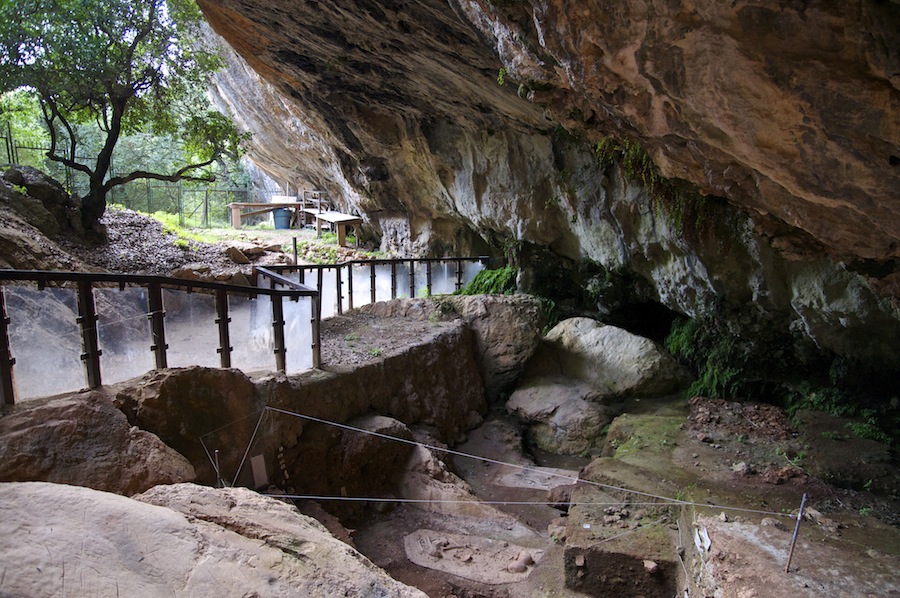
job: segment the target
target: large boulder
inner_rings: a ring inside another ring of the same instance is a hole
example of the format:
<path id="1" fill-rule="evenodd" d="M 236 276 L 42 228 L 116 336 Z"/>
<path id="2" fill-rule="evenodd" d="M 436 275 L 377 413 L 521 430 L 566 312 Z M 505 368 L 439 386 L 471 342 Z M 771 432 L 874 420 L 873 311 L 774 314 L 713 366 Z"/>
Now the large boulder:
<path id="1" fill-rule="evenodd" d="M 394 580 L 349 546 L 332 537 L 320 524 L 296 511 L 294 507 L 241 488 L 216 489 L 188 484 L 158 487 L 132 499 L 82 488 L 44 483 L 0 483 L 0 503 L 5 507 L 0 523 L 0 550 L 6 563 L 2 589 L 4 595 L 37 597 L 66 595 L 179 596 L 205 597 L 234 596 L 329 596 L 422 598 L 426 595 Z"/>
<path id="2" fill-rule="evenodd" d="M 215 453 L 219 451 L 218 469 L 231 481 L 231 475 L 238 471 L 244 452 L 251 440 L 261 411 L 265 405 L 258 397 L 253 382 L 239 370 L 196 367 L 152 371 L 139 384 L 123 389 L 116 398 L 117 405 L 124 411 L 131 423 L 156 434 L 167 444 L 188 458 L 197 470 L 198 481 L 211 484 L 216 482 L 218 477 L 213 464 Z"/>
<path id="3" fill-rule="evenodd" d="M 529 295 L 477 295 L 473 296 L 453 296 L 441 299 L 442 304 L 451 306 L 465 320 L 475 333 L 478 367 L 484 381 L 485 392 L 489 402 L 493 402 L 510 391 L 522 373 L 527 362 L 539 345 L 545 319 L 539 300 Z"/>
<path id="4" fill-rule="evenodd" d="M 690 380 L 690 374 L 653 341 L 630 333 L 626 330 L 587 318 L 578 317 L 562 321 L 546 335 L 533 362 L 529 367 L 531 373 L 554 374 L 573 378 L 596 386 L 601 392 L 618 397 L 648 397 L 664 395 L 684 387 Z"/>
<path id="5" fill-rule="evenodd" d="M 195 478 L 194 469 L 184 457 L 163 443 L 157 436 L 131 426 L 122 412 L 116 409 L 110 401 L 97 391 L 45 401 L 22 403 L 0 418 L 0 481 L 44 481 L 76 485 L 127 495 L 143 491 L 155 485 L 189 481 Z"/>
<path id="6" fill-rule="evenodd" d="M 79 203 L 64 188 L 61 183 L 37 169 L 29 166 L 12 166 L 3 173 L 2 178 L 6 184 L 26 189 L 27 196 L 19 197 L 20 201 L 16 202 L 17 208 L 24 217 L 47 235 L 54 235 L 62 231 L 72 230 L 82 233 Z"/>
<path id="7" fill-rule="evenodd" d="M 604 428 L 612 419 L 611 409 L 602 403 L 607 396 L 592 385 L 569 378 L 555 377 L 541 377 L 533 380 L 517 389 L 506 403 L 507 410 L 530 424 L 528 431 L 529 439 L 537 446 L 548 451 L 561 454 L 579 454 L 599 448 L 604 435 Z"/>

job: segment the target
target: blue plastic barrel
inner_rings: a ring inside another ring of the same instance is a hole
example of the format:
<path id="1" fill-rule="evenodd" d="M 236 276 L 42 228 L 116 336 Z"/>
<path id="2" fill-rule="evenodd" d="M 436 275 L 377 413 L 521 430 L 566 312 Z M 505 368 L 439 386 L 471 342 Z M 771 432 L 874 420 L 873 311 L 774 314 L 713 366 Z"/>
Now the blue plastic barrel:
<path id="1" fill-rule="evenodd" d="M 286 208 L 278 208 L 273 210 L 274 218 L 274 225 L 275 229 L 289 229 L 292 214 L 290 209 Z"/>

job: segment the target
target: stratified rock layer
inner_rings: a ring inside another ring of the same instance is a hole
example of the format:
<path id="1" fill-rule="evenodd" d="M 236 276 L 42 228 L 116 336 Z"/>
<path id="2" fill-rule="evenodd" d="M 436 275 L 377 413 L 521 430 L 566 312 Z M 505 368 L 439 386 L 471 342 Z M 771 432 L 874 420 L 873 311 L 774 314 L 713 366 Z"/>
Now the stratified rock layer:
<path id="1" fill-rule="evenodd" d="M 486 243 L 530 242 L 569 259 L 628 273 L 649 284 L 648 299 L 694 317 L 727 305 L 755 304 L 778 325 L 803 332 L 823 350 L 896 368 L 900 363 L 885 346 L 900 333 L 900 314 L 889 298 L 898 298 L 900 243 L 900 95 L 897 84 L 900 8 L 896 3 L 856 0 L 841 4 L 766 7 L 751 3 L 631 1 L 611 6 L 562 0 L 493 3 L 480 0 L 429 0 L 415 3 L 329 1 L 264 5 L 248 0 L 205 0 L 200 3 L 211 24 L 241 56 L 219 80 L 218 96 L 254 134 L 251 156 L 286 186 L 327 189 L 343 210 L 358 211 L 383 247 L 415 254 L 483 251 Z M 599 165 L 590 145 L 609 135 L 640 142 L 666 176 L 685 179 L 712 198 L 699 213 L 663 204 L 636 184 L 636 172 Z"/>

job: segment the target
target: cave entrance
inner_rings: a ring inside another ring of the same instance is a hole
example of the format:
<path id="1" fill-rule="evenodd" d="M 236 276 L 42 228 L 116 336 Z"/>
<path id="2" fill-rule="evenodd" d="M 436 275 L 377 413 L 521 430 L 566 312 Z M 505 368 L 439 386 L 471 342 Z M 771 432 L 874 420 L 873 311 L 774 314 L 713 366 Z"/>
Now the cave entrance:
<path id="1" fill-rule="evenodd" d="M 649 338 L 658 343 L 662 343 L 668 335 L 675 320 L 684 316 L 660 303 L 652 301 L 626 304 L 610 312 L 603 320 L 606 323 L 617 326 L 637 335 Z"/>

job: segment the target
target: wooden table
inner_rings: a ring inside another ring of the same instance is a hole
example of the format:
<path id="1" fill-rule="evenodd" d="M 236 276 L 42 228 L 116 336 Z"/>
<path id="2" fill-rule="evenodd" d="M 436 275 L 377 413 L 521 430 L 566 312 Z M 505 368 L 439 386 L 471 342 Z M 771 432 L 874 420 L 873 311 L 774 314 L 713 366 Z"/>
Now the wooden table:
<path id="1" fill-rule="evenodd" d="M 304 202 L 263 203 L 245 202 L 235 202 L 228 204 L 231 210 L 231 219 L 233 228 L 237 229 L 241 229 L 241 220 L 242 216 L 250 216 L 262 214 L 280 208 L 291 208 L 302 209 Z M 244 208 L 257 208 L 256 210 L 244 213 L 240 212 Z"/>
<path id="2" fill-rule="evenodd" d="M 335 225 L 338 243 L 341 247 L 346 247 L 346 227 L 360 225 L 363 218 L 334 211 L 323 211 L 313 208 L 307 208 L 302 211 L 312 216 L 316 219 L 316 224 L 317 236 L 320 236 L 322 222 L 327 222 Z"/>

